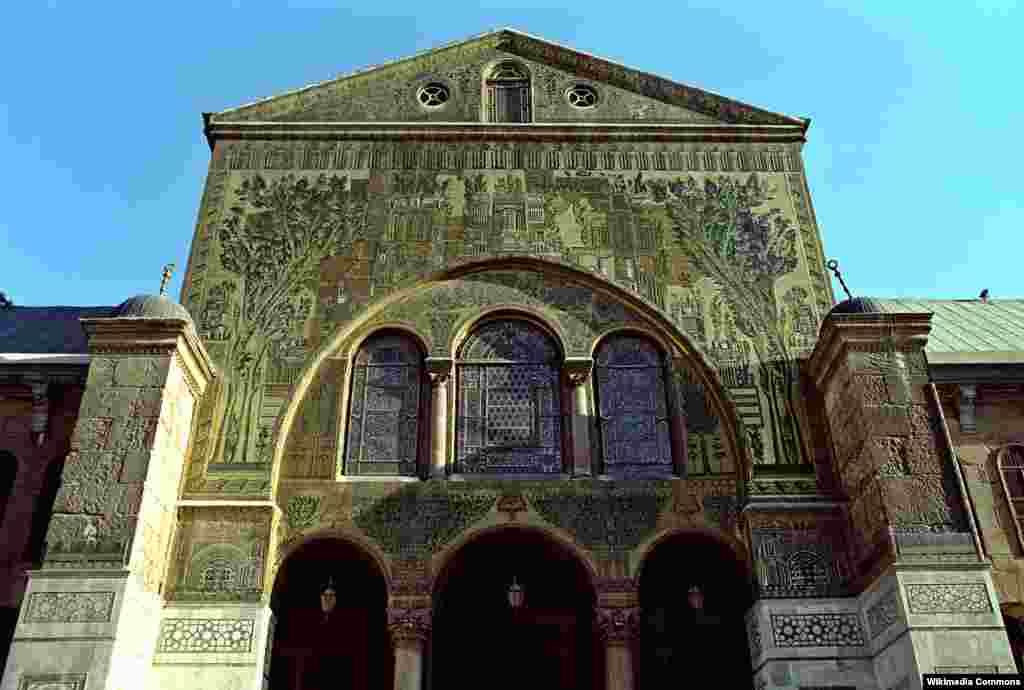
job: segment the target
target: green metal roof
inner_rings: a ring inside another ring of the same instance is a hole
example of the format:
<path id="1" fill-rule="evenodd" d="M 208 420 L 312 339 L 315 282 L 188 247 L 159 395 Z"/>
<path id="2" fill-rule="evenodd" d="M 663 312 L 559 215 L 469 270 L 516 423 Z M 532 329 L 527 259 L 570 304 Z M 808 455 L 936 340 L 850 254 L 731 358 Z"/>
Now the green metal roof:
<path id="1" fill-rule="evenodd" d="M 885 313 L 932 313 L 931 328 L 926 350 L 930 364 L 970 364 L 977 363 L 1006 364 L 1024 364 L 1024 299 L 979 300 L 873 299 Z"/>

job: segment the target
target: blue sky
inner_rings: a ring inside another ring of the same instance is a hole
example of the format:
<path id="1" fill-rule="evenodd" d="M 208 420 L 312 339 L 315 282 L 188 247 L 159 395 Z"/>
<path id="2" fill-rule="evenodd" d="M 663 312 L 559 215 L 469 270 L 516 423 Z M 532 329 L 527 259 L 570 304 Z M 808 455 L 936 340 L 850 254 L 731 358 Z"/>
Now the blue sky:
<path id="1" fill-rule="evenodd" d="M 838 258 L 848 283 L 856 295 L 972 298 L 988 287 L 993 297 L 1024 297 L 1020 281 L 1024 243 L 1024 139 L 1023 12 L 1010 0 L 989 3 L 859 2 L 850 4 L 690 2 L 609 4 L 590 0 L 551 10 L 549 1 L 517 0 L 515 9 L 497 3 L 360 2 L 357 9 L 334 3 L 198 3 L 13 2 L 6 6 L 0 34 L 0 151 L 4 190 L 0 197 L 0 288 L 19 305 L 113 305 L 133 294 L 156 291 L 162 265 L 173 260 L 180 268 L 169 289 L 178 296 L 209 157 L 199 113 L 221 110 L 505 25 L 761 107 L 812 119 L 804 157 L 827 256 Z"/>

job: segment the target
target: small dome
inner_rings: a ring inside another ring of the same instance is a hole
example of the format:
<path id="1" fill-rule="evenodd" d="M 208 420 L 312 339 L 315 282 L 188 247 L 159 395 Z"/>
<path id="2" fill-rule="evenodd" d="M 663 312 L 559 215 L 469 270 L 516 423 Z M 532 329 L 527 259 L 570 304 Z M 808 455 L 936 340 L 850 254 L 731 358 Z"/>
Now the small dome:
<path id="1" fill-rule="evenodd" d="M 183 306 L 163 295 L 137 295 L 127 300 L 118 306 L 110 316 L 116 318 L 180 319 L 192 323 L 192 319 L 188 312 Z"/>
<path id="2" fill-rule="evenodd" d="M 854 297 L 838 303 L 830 310 L 830 314 L 837 314 L 841 315 L 846 314 L 859 314 L 882 313 L 883 311 L 880 305 L 870 298 L 858 297 Z"/>

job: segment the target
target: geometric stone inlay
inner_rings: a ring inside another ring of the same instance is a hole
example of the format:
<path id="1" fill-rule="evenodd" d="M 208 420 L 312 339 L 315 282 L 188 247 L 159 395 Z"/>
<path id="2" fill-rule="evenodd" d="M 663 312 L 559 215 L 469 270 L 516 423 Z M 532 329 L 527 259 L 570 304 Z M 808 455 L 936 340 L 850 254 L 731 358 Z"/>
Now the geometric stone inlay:
<path id="1" fill-rule="evenodd" d="M 115 592 L 36 592 L 29 596 L 24 617 L 24 623 L 101 623 L 110 621 L 115 597 Z"/>
<path id="2" fill-rule="evenodd" d="M 892 589 L 877 600 L 867 611 L 867 621 L 870 634 L 872 640 L 884 631 L 899 619 L 899 607 L 896 589 Z"/>
<path id="3" fill-rule="evenodd" d="M 985 583 L 958 583 L 956 584 L 923 584 L 907 585 L 906 589 L 910 612 L 927 614 L 942 613 L 988 613 L 992 610 Z"/>
<path id="4" fill-rule="evenodd" d="M 183 653 L 200 652 L 251 652 L 254 629 L 254 620 L 250 619 L 226 620 L 222 619 L 168 619 L 162 622 L 160 636 L 157 648 L 159 652 Z"/>
<path id="5" fill-rule="evenodd" d="M 776 647 L 806 647 L 815 646 L 826 647 L 861 646 L 865 644 L 864 635 L 857 615 L 853 613 L 817 613 L 815 614 L 771 614 L 771 622 L 774 641 Z"/>
<path id="6" fill-rule="evenodd" d="M 18 686 L 18 690 L 85 690 L 86 674 L 48 674 L 42 675 L 22 676 Z"/>

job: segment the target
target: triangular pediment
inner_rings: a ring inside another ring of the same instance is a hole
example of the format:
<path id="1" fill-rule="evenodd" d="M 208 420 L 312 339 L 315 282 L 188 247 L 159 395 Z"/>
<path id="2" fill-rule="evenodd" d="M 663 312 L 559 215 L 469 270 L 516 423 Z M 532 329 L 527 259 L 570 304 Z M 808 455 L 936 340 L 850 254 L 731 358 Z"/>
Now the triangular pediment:
<path id="1" fill-rule="evenodd" d="M 482 118 L 485 74 L 495 65 L 509 59 L 522 66 L 530 76 L 534 122 L 611 124 L 624 123 L 775 125 L 806 127 L 808 121 L 775 113 L 628 67 L 510 29 L 501 29 L 260 101 L 211 115 L 211 122 L 298 122 L 317 123 L 340 122 L 480 122 Z M 443 107 L 425 107 L 419 92 L 430 84 L 441 84 L 447 91 Z M 568 92 L 581 85 L 595 89 L 597 104 L 586 108 L 575 107 Z"/>

